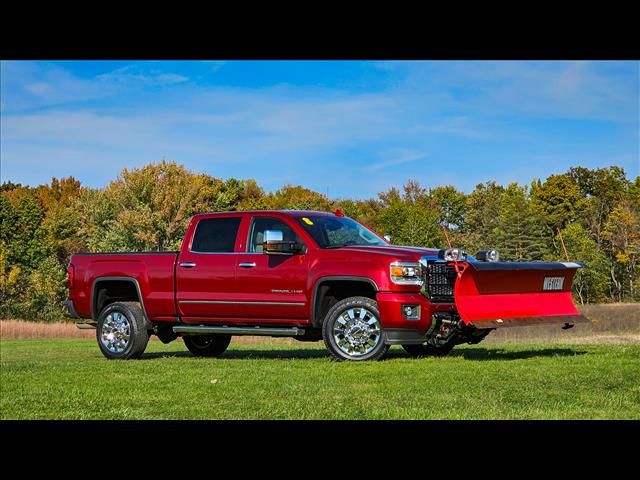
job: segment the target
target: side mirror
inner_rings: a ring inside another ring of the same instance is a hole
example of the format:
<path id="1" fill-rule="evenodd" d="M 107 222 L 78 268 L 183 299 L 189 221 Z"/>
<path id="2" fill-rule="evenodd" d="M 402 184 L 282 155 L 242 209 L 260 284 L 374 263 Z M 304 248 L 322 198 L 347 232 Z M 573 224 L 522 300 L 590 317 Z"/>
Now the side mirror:
<path id="1" fill-rule="evenodd" d="M 383 237 L 387 242 L 391 243 L 392 239 L 391 235 L 387 234 Z"/>
<path id="2" fill-rule="evenodd" d="M 300 246 L 296 242 L 286 241 L 283 240 L 283 232 L 278 230 L 264 230 L 263 253 L 273 255 L 292 255 L 300 252 Z"/>

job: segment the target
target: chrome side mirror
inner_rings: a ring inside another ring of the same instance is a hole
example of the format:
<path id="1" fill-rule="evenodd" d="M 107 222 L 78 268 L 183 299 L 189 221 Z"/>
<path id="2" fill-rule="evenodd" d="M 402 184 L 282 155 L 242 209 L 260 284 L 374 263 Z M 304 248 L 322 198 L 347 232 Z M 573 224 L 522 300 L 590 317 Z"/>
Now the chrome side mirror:
<path id="1" fill-rule="evenodd" d="M 283 232 L 279 230 L 264 230 L 263 253 L 273 255 L 292 255 L 300 251 L 300 246 L 293 242 L 283 240 Z"/>
<path id="2" fill-rule="evenodd" d="M 265 230 L 264 233 L 264 243 L 272 244 L 273 243 L 281 243 L 283 240 L 283 232 L 279 230 Z"/>
<path id="3" fill-rule="evenodd" d="M 391 235 L 387 234 L 383 237 L 387 242 L 391 243 L 392 239 Z"/>

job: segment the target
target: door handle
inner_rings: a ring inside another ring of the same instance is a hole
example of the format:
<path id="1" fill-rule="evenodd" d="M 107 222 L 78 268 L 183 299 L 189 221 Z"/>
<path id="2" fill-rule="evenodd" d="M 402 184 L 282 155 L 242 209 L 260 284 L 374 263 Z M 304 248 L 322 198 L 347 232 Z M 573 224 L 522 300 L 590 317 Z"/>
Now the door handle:
<path id="1" fill-rule="evenodd" d="M 239 266 L 245 268 L 252 268 L 256 266 L 256 263 L 254 262 L 250 262 L 252 263 L 240 263 Z"/>
<path id="2" fill-rule="evenodd" d="M 183 268 L 192 268 L 196 266 L 196 263 L 190 262 L 186 262 L 184 263 L 180 263 L 179 266 Z"/>

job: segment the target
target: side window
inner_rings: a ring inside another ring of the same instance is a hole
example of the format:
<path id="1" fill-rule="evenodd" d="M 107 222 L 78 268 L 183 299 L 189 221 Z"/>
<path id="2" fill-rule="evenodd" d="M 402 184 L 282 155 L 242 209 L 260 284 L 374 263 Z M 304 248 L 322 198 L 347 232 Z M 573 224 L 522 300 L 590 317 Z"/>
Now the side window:
<path id="1" fill-rule="evenodd" d="M 226 218 L 212 218 L 200 220 L 196 228 L 191 248 L 191 252 L 216 252 L 220 253 L 233 252 L 241 218 L 237 217 L 228 217 Z"/>
<path id="2" fill-rule="evenodd" d="M 253 217 L 249 235 L 249 241 L 247 245 L 247 251 L 251 253 L 263 253 L 264 230 L 279 230 L 283 232 L 283 240 L 288 241 L 293 241 L 300 244 L 304 244 L 298 236 L 288 224 L 281 220 L 273 217 Z"/>

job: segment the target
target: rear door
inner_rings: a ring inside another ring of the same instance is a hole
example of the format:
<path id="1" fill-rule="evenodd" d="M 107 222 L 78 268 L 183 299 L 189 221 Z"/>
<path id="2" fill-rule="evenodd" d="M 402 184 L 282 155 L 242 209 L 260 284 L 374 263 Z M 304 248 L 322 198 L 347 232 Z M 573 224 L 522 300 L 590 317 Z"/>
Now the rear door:
<path id="1" fill-rule="evenodd" d="M 262 243 L 265 230 L 279 230 L 283 232 L 283 240 L 304 244 L 289 222 L 281 218 L 264 215 L 255 215 L 251 218 L 245 250 L 237 255 L 237 283 L 239 287 L 236 297 L 237 301 L 236 312 L 238 319 L 258 319 L 262 321 L 278 323 L 299 323 L 308 316 L 306 284 L 308 276 L 308 257 L 305 253 L 293 255 L 267 255 L 262 252 Z"/>
<path id="2" fill-rule="evenodd" d="M 176 298 L 179 311 L 185 323 L 199 323 L 208 320 L 212 321 L 230 318 L 235 315 L 234 300 L 236 285 L 236 276 L 237 255 L 235 251 L 236 243 L 241 220 L 241 216 L 218 216 L 200 219 L 196 225 L 190 246 L 185 245 L 179 255 L 176 270 Z"/>

